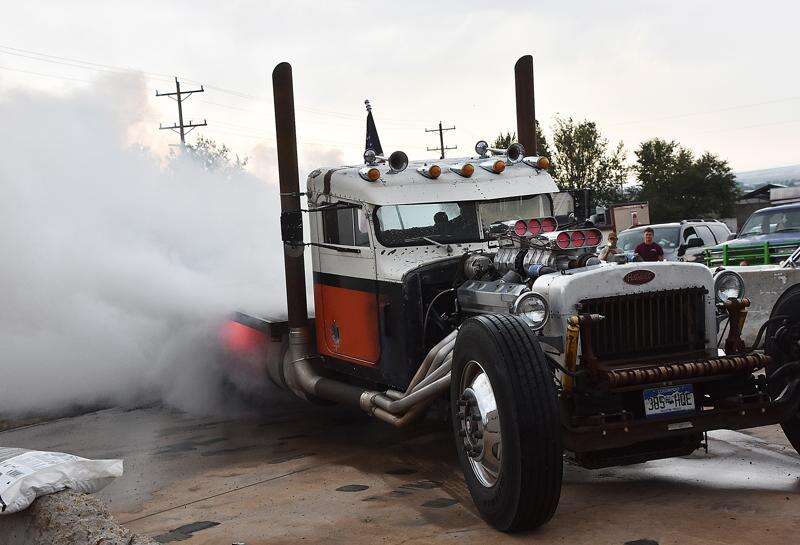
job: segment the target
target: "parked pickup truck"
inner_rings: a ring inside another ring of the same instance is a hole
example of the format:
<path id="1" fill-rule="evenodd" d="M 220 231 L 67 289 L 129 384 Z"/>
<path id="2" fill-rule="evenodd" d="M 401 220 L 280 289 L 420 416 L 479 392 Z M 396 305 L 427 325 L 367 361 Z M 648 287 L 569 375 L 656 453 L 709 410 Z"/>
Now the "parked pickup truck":
<path id="1" fill-rule="evenodd" d="M 706 263 L 709 267 L 732 265 L 765 265 L 781 263 L 800 245 L 800 203 L 789 204 L 761 209 L 751 215 L 734 239 L 710 248 L 706 253 Z"/>

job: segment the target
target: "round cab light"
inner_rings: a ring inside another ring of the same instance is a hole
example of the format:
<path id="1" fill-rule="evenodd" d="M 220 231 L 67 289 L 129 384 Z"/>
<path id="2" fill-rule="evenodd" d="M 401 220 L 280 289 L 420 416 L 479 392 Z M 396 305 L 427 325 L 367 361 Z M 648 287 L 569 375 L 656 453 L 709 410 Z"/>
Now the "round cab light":
<path id="1" fill-rule="evenodd" d="M 528 229 L 531 235 L 535 236 L 541 233 L 542 229 L 541 222 L 537 219 L 531 219 L 528 223 Z"/>
<path id="2" fill-rule="evenodd" d="M 542 218 L 540 222 L 543 232 L 552 232 L 556 230 L 557 226 L 556 222 L 554 218 Z"/>
<path id="3" fill-rule="evenodd" d="M 441 167 L 435 164 L 433 165 L 427 165 L 417 168 L 417 171 L 424 176 L 430 179 L 437 179 L 441 174 Z"/>
<path id="4" fill-rule="evenodd" d="M 474 172 L 475 168 L 471 163 L 466 163 L 462 166 L 461 171 L 461 175 L 465 177 L 471 177 Z"/>
<path id="5" fill-rule="evenodd" d="M 583 246 L 586 240 L 586 235 L 581 231 L 574 231 L 571 236 L 572 245 L 577 248 Z"/>
<path id="6" fill-rule="evenodd" d="M 543 156 L 540 156 L 537 161 L 537 167 L 541 169 L 545 169 L 549 168 L 550 164 L 550 162 L 548 158 Z"/>
<path id="7" fill-rule="evenodd" d="M 571 239 L 569 233 L 565 232 L 560 232 L 556 238 L 556 242 L 557 246 L 561 249 L 566 249 L 570 247 Z"/>
<path id="8" fill-rule="evenodd" d="M 523 236 L 527 233 L 528 227 L 525 221 L 523 220 L 519 220 L 515 223 L 514 228 L 514 230 L 515 234 L 519 236 Z"/>
<path id="9" fill-rule="evenodd" d="M 481 167 L 490 172 L 497 174 L 501 173 L 505 170 L 506 164 L 503 160 L 490 160 L 479 163 Z"/>
<path id="10" fill-rule="evenodd" d="M 602 241 L 602 234 L 597 230 L 592 229 L 585 231 L 586 238 L 585 242 L 586 246 L 598 246 Z"/>
<path id="11" fill-rule="evenodd" d="M 380 178 L 381 174 L 377 168 L 373 167 L 366 167 L 368 168 L 363 168 L 359 170 L 359 175 L 365 180 L 371 182 L 375 182 Z"/>

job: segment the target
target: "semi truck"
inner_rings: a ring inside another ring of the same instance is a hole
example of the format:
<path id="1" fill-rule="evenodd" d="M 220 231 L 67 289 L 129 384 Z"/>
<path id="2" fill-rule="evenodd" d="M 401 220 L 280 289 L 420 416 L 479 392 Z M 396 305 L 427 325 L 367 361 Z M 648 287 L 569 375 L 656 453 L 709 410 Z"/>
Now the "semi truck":
<path id="1" fill-rule="evenodd" d="M 602 238 L 598 229 L 576 222 L 558 224 L 552 206 L 559 189 L 548 172 L 549 158 L 538 155 L 534 132 L 533 61 L 526 55 L 515 66 L 519 142 L 506 149 L 492 149 L 482 140 L 471 157 L 412 161 L 402 151 L 384 157 L 368 149 L 359 165 L 318 167 L 308 175 L 304 192 L 299 187 L 291 65 L 282 62 L 274 69 L 273 80 L 282 213 L 281 219 L 288 308 L 286 320 L 240 315 L 226 329 L 232 350 L 242 349 L 241 338 L 259 338 L 260 376 L 308 401 L 349 404 L 395 427 L 415 426 L 433 403 L 447 403 L 454 444 L 471 497 L 484 520 L 503 532 L 539 527 L 553 517 L 559 501 L 565 455 L 584 468 L 603 468 L 689 454 L 703 446 L 706 432 L 717 429 L 739 429 L 781 423 L 794 447 L 800 447 L 799 401 L 800 314 L 792 307 L 764 323 L 755 346 L 745 347 L 740 335 L 749 307 L 742 278 L 732 270 L 713 271 L 700 263 L 599 261 L 594 253 Z M 304 256 L 311 252 L 314 316 L 309 318 Z M 310 231 L 302 229 L 307 214 Z"/>

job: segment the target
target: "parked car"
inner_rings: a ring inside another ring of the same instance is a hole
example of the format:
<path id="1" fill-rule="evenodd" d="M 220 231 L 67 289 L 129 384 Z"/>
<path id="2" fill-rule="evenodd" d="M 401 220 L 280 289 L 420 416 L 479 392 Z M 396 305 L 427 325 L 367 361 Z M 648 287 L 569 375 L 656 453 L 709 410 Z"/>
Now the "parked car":
<path id="1" fill-rule="evenodd" d="M 706 255 L 706 262 L 708 266 L 745 265 L 765 265 L 778 263 L 786 259 L 800 244 L 800 203 L 793 203 L 758 210 L 750 216 L 733 240 L 722 243 L 709 249 Z"/>
<path id="2" fill-rule="evenodd" d="M 720 242 L 726 241 L 731 236 L 731 232 L 725 224 L 717 220 L 692 219 L 679 222 L 649 225 L 631 228 L 618 233 L 618 241 L 617 245 L 631 260 L 634 256 L 634 252 L 637 245 L 643 242 L 644 231 L 648 226 L 654 230 L 654 241 L 663 247 L 665 261 L 693 261 L 702 260 L 703 254 L 706 249 L 716 246 Z"/>

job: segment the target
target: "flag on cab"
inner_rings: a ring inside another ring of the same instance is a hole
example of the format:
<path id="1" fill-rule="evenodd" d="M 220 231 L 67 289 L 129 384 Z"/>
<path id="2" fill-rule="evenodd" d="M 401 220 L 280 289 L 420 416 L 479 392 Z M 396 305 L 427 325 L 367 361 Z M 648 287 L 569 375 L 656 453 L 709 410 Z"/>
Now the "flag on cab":
<path id="1" fill-rule="evenodd" d="M 373 150 L 378 155 L 383 155 L 383 151 L 381 145 L 376 126 L 373 118 L 371 105 L 368 100 L 365 100 L 366 108 L 368 113 L 366 123 L 366 137 L 365 150 Z"/>

